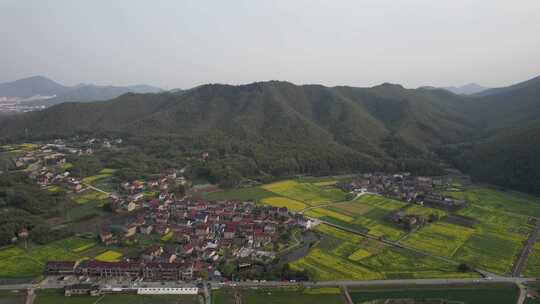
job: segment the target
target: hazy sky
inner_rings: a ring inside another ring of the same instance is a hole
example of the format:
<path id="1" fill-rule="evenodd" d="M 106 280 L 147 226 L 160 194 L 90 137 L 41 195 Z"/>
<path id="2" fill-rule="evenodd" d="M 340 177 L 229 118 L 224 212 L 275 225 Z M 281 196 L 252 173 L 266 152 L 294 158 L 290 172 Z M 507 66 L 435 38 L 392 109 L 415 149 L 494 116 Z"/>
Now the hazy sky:
<path id="1" fill-rule="evenodd" d="M 300 84 L 307 83 L 338 85 L 370 86 L 384 82 L 400 83 L 408 87 L 427 85 L 447 86 L 475 82 L 489 86 L 506 85 L 540 75 L 540 0 L 408 0 L 298 1 L 294 0 L 272 1 L 241 1 L 227 0 L 205 1 L 64 0 L 0 0 L 0 82 L 35 75 L 43 75 L 65 84 L 89 83 L 121 85 L 143 83 L 169 88 L 186 88 L 205 83 L 245 83 L 272 79 L 285 80 Z"/>

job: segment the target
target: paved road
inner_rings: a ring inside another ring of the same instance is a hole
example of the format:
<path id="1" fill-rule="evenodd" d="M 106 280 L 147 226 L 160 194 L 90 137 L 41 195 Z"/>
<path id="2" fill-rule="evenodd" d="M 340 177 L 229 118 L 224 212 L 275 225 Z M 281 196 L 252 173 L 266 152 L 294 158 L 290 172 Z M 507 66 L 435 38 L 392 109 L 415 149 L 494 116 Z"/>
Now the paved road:
<path id="1" fill-rule="evenodd" d="M 536 225 L 532 232 L 530 233 L 528 238 L 517 260 L 514 264 L 511 272 L 512 276 L 519 276 L 522 272 L 522 271 L 526 264 L 529 255 L 533 249 L 540 232 L 540 222 L 536 224 Z"/>
<path id="2" fill-rule="evenodd" d="M 348 304 L 354 304 L 353 300 L 352 299 L 349 294 L 347 286 L 343 286 L 342 285 L 341 290 L 345 299 L 347 303 Z"/>
<path id="3" fill-rule="evenodd" d="M 523 284 L 519 283 L 518 286 L 520 291 L 519 296 L 517 302 L 517 304 L 523 304 L 525 302 L 527 294 L 527 290 L 525 286 Z"/>
<path id="4" fill-rule="evenodd" d="M 536 278 L 497 277 L 499 278 L 488 278 L 474 279 L 470 278 L 458 279 L 409 279 L 387 280 L 354 281 L 334 281 L 302 282 L 298 283 L 274 281 L 264 282 L 231 282 L 223 284 L 216 284 L 219 286 L 246 287 L 272 287 L 302 285 L 306 287 L 338 287 L 342 286 L 351 287 L 389 286 L 433 285 L 453 285 L 476 284 L 489 284 L 504 283 L 521 284 L 529 282 L 535 282 Z"/>
<path id="5" fill-rule="evenodd" d="M 36 295 L 33 288 L 29 288 L 27 291 L 27 295 L 26 299 L 25 304 L 33 304 L 35 300 L 36 296 Z"/>

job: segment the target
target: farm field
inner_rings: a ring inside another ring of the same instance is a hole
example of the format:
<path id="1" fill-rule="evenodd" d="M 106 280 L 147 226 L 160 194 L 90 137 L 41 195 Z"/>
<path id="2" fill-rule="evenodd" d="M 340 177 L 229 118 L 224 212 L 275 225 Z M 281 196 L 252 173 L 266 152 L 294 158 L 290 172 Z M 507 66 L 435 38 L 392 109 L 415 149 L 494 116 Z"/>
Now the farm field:
<path id="1" fill-rule="evenodd" d="M 236 291 L 229 289 L 219 289 L 212 292 L 213 303 L 218 304 L 235 304 L 235 293 L 242 298 L 241 303 L 252 304 L 310 304 L 314 303 L 337 304 L 341 304 L 345 303 L 339 288 L 328 288 L 302 289 L 295 287 L 291 287 L 289 288 L 270 288 L 253 290 L 255 289 L 244 289 Z"/>
<path id="2" fill-rule="evenodd" d="M 431 215 L 435 215 L 440 218 L 444 217 L 448 214 L 447 212 L 439 209 L 424 207 L 420 206 L 416 204 L 411 204 L 413 205 L 408 205 L 405 210 L 406 214 L 409 215 L 415 215 L 422 216 L 427 219 Z"/>
<path id="3" fill-rule="evenodd" d="M 111 180 L 113 175 L 116 170 L 107 168 L 106 168 L 102 170 L 96 175 L 90 176 L 83 178 L 83 183 L 89 184 L 102 190 L 106 191 L 111 192 L 115 190 L 114 184 Z"/>
<path id="4" fill-rule="evenodd" d="M 274 207 L 286 207 L 290 210 L 298 212 L 303 210 L 307 207 L 309 207 L 307 205 L 301 202 L 287 198 L 283 197 L 271 197 L 269 198 L 265 198 L 260 201 L 264 204 L 269 205 L 270 205 Z"/>
<path id="5" fill-rule="evenodd" d="M 76 237 L 71 237 L 63 240 L 56 241 L 46 245 L 39 245 L 29 244 L 27 250 L 22 246 L 13 246 L 0 250 L 0 277 L 29 277 L 41 274 L 46 261 L 51 260 L 77 260 L 84 257 L 83 252 L 90 249 L 97 244 L 95 241 Z"/>
<path id="6" fill-rule="evenodd" d="M 489 188 L 480 188 L 476 187 L 460 192 L 451 192 L 450 196 L 464 198 L 468 201 L 469 205 L 457 213 L 474 219 L 478 222 L 474 226 L 474 232 L 459 250 L 455 254 L 455 258 L 475 265 L 483 269 L 501 274 L 507 273 L 511 268 L 522 247 L 523 243 L 532 227 L 528 222 L 527 209 L 533 215 L 540 210 L 540 202 L 535 198 L 517 193 L 507 193 Z"/>
<path id="7" fill-rule="evenodd" d="M 199 304 L 198 296 L 186 295 L 141 295 L 131 294 L 113 295 L 109 294 L 97 297 L 87 296 L 82 296 L 66 297 L 63 295 L 63 291 L 57 290 L 48 290 L 44 291 L 39 291 L 35 300 L 34 303 L 39 304 L 93 304 L 95 303 L 106 304 L 175 304 L 179 303 L 186 304 Z"/>
<path id="8" fill-rule="evenodd" d="M 79 193 L 75 193 L 71 196 L 74 201 L 78 204 L 84 204 L 91 203 L 95 204 L 99 206 L 103 205 L 103 203 L 105 203 L 108 198 L 109 197 L 105 194 L 91 189 L 87 189 Z"/>
<path id="9" fill-rule="evenodd" d="M 122 253 L 116 251 L 110 250 L 108 250 L 104 252 L 95 257 L 96 260 L 104 262 L 116 262 L 120 261 L 121 257 L 123 256 Z"/>
<path id="10" fill-rule="evenodd" d="M 349 288 L 349 292 L 354 302 L 360 304 L 375 300 L 394 299 L 413 299 L 417 300 L 434 299 L 443 299 L 449 301 L 457 301 L 458 303 L 473 304 L 482 303 L 499 304 L 516 303 L 519 292 L 517 287 L 513 285 L 506 285 L 499 284 L 495 285 L 458 286 L 430 287 L 395 288 L 374 288 L 370 289 L 354 288 Z"/>
<path id="11" fill-rule="evenodd" d="M 442 221 L 439 221 L 434 223 L 428 224 L 417 231 L 409 235 L 403 240 L 400 243 L 407 246 L 426 252 L 446 257 L 453 257 L 459 248 L 464 245 L 464 244 L 474 232 L 474 229 L 457 225 Z"/>
<path id="12" fill-rule="evenodd" d="M 501 212 L 505 212 L 517 214 L 525 216 L 531 216 L 540 217 L 540 198 L 516 192 L 505 192 L 491 188 L 485 187 L 473 187 L 461 192 L 450 192 L 445 194 L 458 198 L 464 198 L 473 205 L 485 209 L 493 209 Z"/>
<path id="13" fill-rule="evenodd" d="M 540 242 L 537 241 L 534 246 L 533 249 L 529 255 L 524 271 L 524 275 L 527 276 L 536 277 L 540 277 Z"/>
<path id="14" fill-rule="evenodd" d="M 365 195 L 353 201 L 333 204 L 320 209 L 310 210 L 310 212 L 316 212 L 325 215 L 322 219 L 340 225 L 367 232 L 375 236 L 383 236 L 390 240 L 397 240 L 405 235 L 406 231 L 400 227 L 388 221 L 389 214 L 402 208 L 407 205 L 401 202 L 379 196 L 371 195 Z M 329 212 L 334 212 L 334 214 L 329 214 Z M 326 213 L 322 210 L 328 210 Z"/>
<path id="15" fill-rule="evenodd" d="M 321 241 L 313 247 L 307 256 L 292 263 L 290 267 L 300 270 L 306 270 L 315 280 L 343 280 L 350 279 L 363 280 L 378 279 L 409 278 L 465 277 L 475 277 L 477 274 L 467 273 L 458 273 L 455 265 L 437 259 L 419 255 L 403 250 L 390 247 L 375 240 L 369 239 L 322 224 L 315 228 L 322 233 Z"/>
<path id="16" fill-rule="evenodd" d="M 263 189 L 288 198 L 306 203 L 307 205 L 314 206 L 326 203 L 344 201 L 346 193 L 336 188 L 326 188 L 318 186 L 317 185 L 305 182 L 300 182 L 293 180 L 287 180 L 264 185 L 262 187 Z"/>

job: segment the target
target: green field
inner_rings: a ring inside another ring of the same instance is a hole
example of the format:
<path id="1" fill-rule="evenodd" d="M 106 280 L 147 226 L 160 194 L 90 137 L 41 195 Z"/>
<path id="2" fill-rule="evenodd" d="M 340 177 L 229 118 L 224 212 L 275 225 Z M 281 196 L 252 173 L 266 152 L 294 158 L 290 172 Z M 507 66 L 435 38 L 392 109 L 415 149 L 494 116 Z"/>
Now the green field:
<path id="1" fill-rule="evenodd" d="M 355 304 L 366 303 L 373 300 L 396 299 L 413 299 L 417 300 L 436 299 L 443 299 L 449 301 L 455 301 L 459 303 L 472 304 L 501 304 L 516 303 L 519 291 L 516 285 L 501 285 L 457 286 L 431 287 L 399 288 L 373 288 L 369 289 L 353 288 L 349 288 L 349 292 Z"/>
<path id="2" fill-rule="evenodd" d="M 311 249 L 308 255 L 303 258 L 292 263 L 291 268 L 308 271 L 309 276 L 317 280 L 341 280 L 354 279 L 359 280 L 405 278 L 428 278 L 451 277 L 476 277 L 474 273 L 458 273 L 455 265 L 436 259 L 416 254 L 403 250 L 387 246 L 375 240 L 369 239 L 325 225 L 320 225 L 315 228 L 322 233 L 321 241 Z"/>
<path id="3" fill-rule="evenodd" d="M 199 304 L 198 296 L 186 295 L 143 295 L 129 294 L 115 295 L 109 294 L 96 297 L 86 296 L 81 296 L 65 297 L 63 291 L 53 290 L 48 290 L 46 291 L 39 291 L 36 299 L 33 303 L 40 304 L 92 304 L 96 303 L 103 304 L 176 304 L 180 303 L 185 304 Z"/>
<path id="4" fill-rule="evenodd" d="M 279 288 L 253 289 L 247 289 L 235 290 L 222 288 L 212 292 L 212 299 L 214 304 L 233 304 L 240 303 L 235 301 L 237 298 L 241 298 L 241 303 L 252 304 L 312 304 L 316 303 L 333 304 L 341 304 L 345 303 L 339 288 L 329 288 L 303 289 L 294 287 L 288 288 Z"/>
<path id="5" fill-rule="evenodd" d="M 470 263 L 486 270 L 502 274 L 510 271 L 517 255 L 521 250 L 523 243 L 532 227 L 528 223 L 528 218 L 527 214 L 536 215 L 540 212 L 540 201 L 536 198 L 516 193 L 504 192 L 489 188 L 474 187 L 462 192 L 454 192 L 448 193 L 454 197 L 465 198 L 470 205 L 461 210 L 457 214 L 473 218 L 477 221 L 474 227 L 474 232 L 454 255 L 456 259 Z"/>
<path id="6" fill-rule="evenodd" d="M 292 180 L 286 180 L 265 185 L 261 187 L 266 190 L 287 198 L 303 202 L 311 206 L 334 202 L 344 201 L 346 193 L 336 188 L 327 188 L 304 182 L 304 183 Z"/>
<path id="7" fill-rule="evenodd" d="M 0 250 L 0 277 L 29 277 L 38 275 L 42 273 L 46 262 L 52 260 L 77 260 L 84 257 L 83 252 L 91 248 L 97 244 L 95 240 L 76 237 L 71 237 L 63 240 L 56 241 L 46 245 L 40 245 L 28 244 L 28 249 L 25 249 L 24 246 L 11 246 Z"/>

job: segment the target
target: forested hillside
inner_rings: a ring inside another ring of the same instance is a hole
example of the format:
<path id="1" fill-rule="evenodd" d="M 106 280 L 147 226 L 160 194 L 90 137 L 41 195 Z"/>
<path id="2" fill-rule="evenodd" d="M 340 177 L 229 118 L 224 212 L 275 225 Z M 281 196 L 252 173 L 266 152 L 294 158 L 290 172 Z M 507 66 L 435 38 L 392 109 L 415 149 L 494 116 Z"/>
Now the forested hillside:
<path id="1" fill-rule="evenodd" d="M 460 168 L 468 170 L 480 179 L 535 192 L 538 186 L 538 162 L 531 145 L 538 139 L 539 128 L 533 126 L 540 111 L 539 81 L 530 81 L 480 96 L 469 97 L 457 95 L 442 89 L 406 89 L 396 84 L 385 84 L 371 88 L 327 87 L 316 85 L 299 86 L 285 82 L 271 81 L 238 86 L 211 84 L 178 93 L 142 94 L 127 94 L 109 101 L 89 103 L 66 103 L 41 111 L 0 119 L 0 135 L 4 141 L 27 139 L 50 138 L 80 134 L 113 134 L 122 136 L 143 147 L 146 153 L 174 158 L 186 151 L 210 151 L 213 156 L 207 169 L 224 179 L 242 176 L 275 175 L 279 176 L 300 173 L 322 174 L 368 170 L 410 170 L 422 174 L 434 174 L 439 172 L 442 159 L 450 161 Z M 513 162 L 510 166 L 505 157 L 510 157 Z M 505 176 L 496 179 L 498 172 Z"/>

